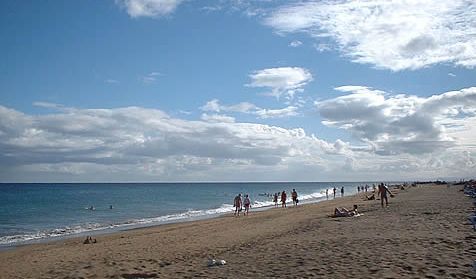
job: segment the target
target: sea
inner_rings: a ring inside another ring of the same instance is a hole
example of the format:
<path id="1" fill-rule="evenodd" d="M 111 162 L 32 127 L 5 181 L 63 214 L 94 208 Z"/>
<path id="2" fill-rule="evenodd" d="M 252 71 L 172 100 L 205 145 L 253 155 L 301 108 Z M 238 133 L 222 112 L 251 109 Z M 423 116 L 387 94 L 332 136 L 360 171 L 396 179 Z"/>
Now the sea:
<path id="1" fill-rule="evenodd" d="M 329 198 L 333 199 L 332 188 L 337 187 L 337 197 L 340 197 L 340 188 L 344 187 L 345 195 L 355 194 L 359 185 L 372 184 L 372 182 L 306 182 L 252 183 L 246 183 L 64 183 L 35 183 L 31 184 L 5 183 L 0 184 L 0 248 L 6 248 L 27 244 L 85 235 L 92 235 L 163 224 L 211 218 L 233 212 L 233 199 L 238 194 L 248 194 L 252 202 L 251 212 L 273 208 L 272 194 L 285 190 L 288 194 L 288 202 L 290 202 L 290 194 L 293 188 L 298 192 L 300 204 L 318 202 L 326 199 L 325 191 L 329 188 Z"/>

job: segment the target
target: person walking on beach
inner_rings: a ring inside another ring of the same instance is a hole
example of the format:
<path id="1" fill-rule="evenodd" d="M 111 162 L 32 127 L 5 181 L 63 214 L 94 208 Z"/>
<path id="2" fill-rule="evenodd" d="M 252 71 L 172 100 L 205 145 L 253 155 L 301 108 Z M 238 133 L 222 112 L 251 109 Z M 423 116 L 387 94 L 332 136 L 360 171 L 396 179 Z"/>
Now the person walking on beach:
<path id="1" fill-rule="evenodd" d="M 296 206 L 297 206 L 298 202 L 298 195 L 295 189 L 293 189 L 292 193 L 292 197 L 293 205 Z"/>
<path id="2" fill-rule="evenodd" d="M 240 213 L 242 209 L 242 202 L 241 193 L 237 195 L 234 199 L 234 205 L 235 209 L 234 216 L 239 216 Z"/>
<path id="3" fill-rule="evenodd" d="M 283 189 L 283 192 L 281 194 L 281 199 L 282 207 L 286 208 L 284 207 L 286 207 L 286 203 L 287 195 L 285 191 Z"/>
<path id="4" fill-rule="evenodd" d="M 336 194 L 336 190 L 337 190 L 335 186 L 334 185 L 333 192 L 333 196 L 335 200 Z"/>
<path id="5" fill-rule="evenodd" d="M 244 209 L 245 207 L 244 215 L 248 215 L 249 213 L 249 209 L 251 206 L 251 204 L 248 194 L 246 194 L 244 200 L 243 199 Z"/>
<path id="6" fill-rule="evenodd" d="M 344 195 L 344 188 L 342 185 L 341 192 L 341 197 L 345 196 Z"/>
<path id="7" fill-rule="evenodd" d="M 386 206 L 388 206 L 388 201 L 387 192 L 390 196 L 394 196 L 393 195 L 387 187 L 387 186 L 384 185 L 384 183 L 380 183 L 378 187 L 378 194 L 380 194 L 381 206 L 383 209 L 384 205 L 384 199 L 385 201 Z"/>
<path id="8" fill-rule="evenodd" d="M 274 193 L 273 200 L 273 201 L 275 205 L 275 207 L 278 207 L 278 193 Z"/>

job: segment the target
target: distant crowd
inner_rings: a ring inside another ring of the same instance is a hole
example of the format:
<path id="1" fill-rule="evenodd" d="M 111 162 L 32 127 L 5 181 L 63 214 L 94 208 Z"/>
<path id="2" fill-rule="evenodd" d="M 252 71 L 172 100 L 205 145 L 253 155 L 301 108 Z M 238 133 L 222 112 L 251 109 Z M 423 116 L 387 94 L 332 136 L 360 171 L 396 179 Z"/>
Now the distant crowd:
<path id="1" fill-rule="evenodd" d="M 234 212 L 234 216 L 239 216 L 244 209 L 243 215 L 248 215 L 251 207 L 251 201 L 249 195 L 245 194 L 243 199 L 241 192 L 235 197 L 233 202 L 235 210 Z M 278 192 L 271 195 L 266 194 L 267 196 L 271 196 L 275 207 L 278 207 L 278 198 L 280 198 L 281 207 L 286 208 L 287 206 L 287 194 L 285 190 L 281 191 L 283 192 Z M 299 202 L 297 190 L 293 189 L 291 193 L 291 198 L 294 206 L 297 206 Z"/>
<path id="2" fill-rule="evenodd" d="M 383 183 L 377 185 L 373 183 L 372 187 L 367 184 L 363 186 L 357 186 L 357 193 L 366 193 L 365 197 L 366 200 L 376 200 L 376 196 L 380 197 L 381 205 L 383 207 L 388 206 L 388 196 L 393 197 L 393 195 L 390 191 L 387 184 Z M 241 193 L 235 196 L 233 203 L 234 209 L 234 216 L 240 216 L 242 211 L 244 216 L 248 215 L 252 204 L 249 194 L 245 194 L 243 197 Z M 272 194 L 261 194 L 259 195 L 271 197 L 274 207 L 279 207 L 286 208 L 287 206 L 288 195 L 284 189 L 283 191 Z M 345 208 L 335 208 L 334 214 L 336 217 L 351 216 L 357 215 L 357 207 L 355 204 L 352 210 L 348 210 Z M 329 188 L 325 190 L 326 199 L 329 199 L 329 192 L 332 191 L 333 198 L 335 199 L 338 192 L 340 192 L 340 196 L 343 197 L 345 192 L 344 185 L 338 189 L 335 185 L 333 188 Z M 291 199 L 294 207 L 299 204 L 299 200 L 297 191 L 294 188 L 291 193 Z M 371 191 L 372 191 L 370 195 L 366 194 Z"/>

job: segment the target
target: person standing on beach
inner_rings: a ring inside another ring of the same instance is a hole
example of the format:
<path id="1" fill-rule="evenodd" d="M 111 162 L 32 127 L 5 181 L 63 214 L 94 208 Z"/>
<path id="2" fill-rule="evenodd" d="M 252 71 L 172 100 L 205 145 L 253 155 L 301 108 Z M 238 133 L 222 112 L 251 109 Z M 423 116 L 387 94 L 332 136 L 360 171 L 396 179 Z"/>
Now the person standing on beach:
<path id="1" fill-rule="evenodd" d="M 283 189 L 283 192 L 281 194 L 281 199 L 282 207 L 286 208 L 284 207 L 286 207 L 286 203 L 287 195 L 285 191 Z"/>
<path id="2" fill-rule="evenodd" d="M 330 189 L 326 189 L 326 198 L 328 201 L 329 196 L 328 198 L 328 190 Z"/>
<path id="3" fill-rule="evenodd" d="M 241 193 L 237 195 L 234 200 L 234 205 L 235 209 L 234 216 L 239 216 L 240 213 L 242 209 L 242 202 Z"/>
<path id="4" fill-rule="evenodd" d="M 387 187 L 382 183 L 380 183 L 378 187 L 378 194 L 380 194 L 381 206 L 383 209 L 384 205 L 384 199 L 387 207 L 388 205 L 388 201 L 387 192 L 390 196 L 394 196 L 393 195 Z"/>
<path id="5" fill-rule="evenodd" d="M 249 213 L 249 209 L 251 206 L 251 204 L 248 194 L 246 194 L 244 200 L 243 199 L 244 209 L 245 207 L 244 215 L 248 215 Z"/>
<path id="6" fill-rule="evenodd" d="M 275 205 L 275 207 L 278 207 L 278 193 L 274 193 L 273 200 L 273 201 Z"/>
<path id="7" fill-rule="evenodd" d="M 341 197 L 345 196 L 344 195 L 344 188 L 342 185 L 341 192 Z"/>
<path id="8" fill-rule="evenodd" d="M 296 206 L 297 206 L 298 202 L 298 195 L 295 189 L 293 189 L 292 193 L 292 197 L 293 205 Z"/>
<path id="9" fill-rule="evenodd" d="M 335 200 L 336 194 L 336 190 L 337 190 L 335 186 L 334 185 L 333 192 L 333 196 Z"/>

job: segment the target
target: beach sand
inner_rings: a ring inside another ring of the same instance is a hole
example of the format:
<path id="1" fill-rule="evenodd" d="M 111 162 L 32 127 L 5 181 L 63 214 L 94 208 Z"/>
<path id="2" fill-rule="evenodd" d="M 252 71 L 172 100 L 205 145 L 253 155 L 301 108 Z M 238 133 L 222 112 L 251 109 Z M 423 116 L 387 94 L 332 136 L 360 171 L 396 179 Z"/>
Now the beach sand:
<path id="1" fill-rule="evenodd" d="M 396 197 L 389 199 L 391 205 L 383 210 L 380 206 L 380 201 L 363 201 L 362 196 L 354 196 L 286 209 L 279 208 L 260 212 L 253 212 L 248 216 L 234 217 L 230 215 L 208 220 L 166 225 L 99 236 L 96 244 L 83 244 L 83 238 L 69 239 L 45 244 L 29 245 L 0 253 L 0 278 L 245 278 L 475 278 L 476 274 L 473 270 L 473 262 L 476 258 L 476 235 L 467 219 L 472 207 L 472 200 L 464 196 L 460 186 L 429 185 L 394 191 Z M 357 204 L 362 215 L 358 217 L 328 218 L 336 205 L 351 208 L 353 204 Z M 228 263 L 222 266 L 207 267 L 208 258 L 223 259 Z"/>

